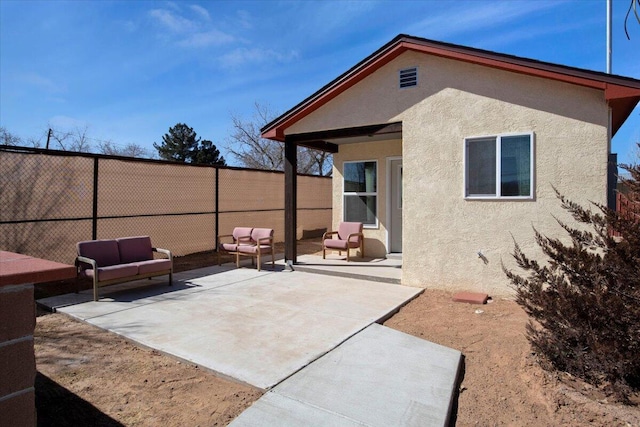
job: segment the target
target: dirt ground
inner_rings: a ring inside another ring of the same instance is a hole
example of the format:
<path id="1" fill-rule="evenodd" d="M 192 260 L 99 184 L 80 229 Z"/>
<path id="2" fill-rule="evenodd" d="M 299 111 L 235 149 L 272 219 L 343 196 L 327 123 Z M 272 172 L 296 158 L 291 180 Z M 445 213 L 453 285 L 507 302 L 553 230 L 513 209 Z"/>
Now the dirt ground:
<path id="1" fill-rule="evenodd" d="M 110 333 L 72 319 L 62 314 L 39 313 L 35 334 L 35 347 L 38 375 L 36 379 L 36 402 L 39 426 L 159 426 L 211 426 L 226 425 L 262 395 L 260 390 L 219 377 L 210 372 L 132 343 Z M 389 327 L 459 350 L 464 354 L 464 369 L 456 403 L 454 423 L 459 426 L 557 426 L 561 425 L 624 426 L 640 426 L 640 407 L 613 403 L 602 393 L 571 378 L 547 373 L 539 367 L 524 335 L 526 315 L 513 301 L 499 299 L 482 306 L 451 302 L 452 295 L 444 291 L 427 290 L 384 324 Z M 176 270 L 187 270 L 214 263 L 211 252 L 176 258 Z M 69 284 L 51 284 L 36 289 L 37 297 L 65 291 Z M 309 240 L 299 247 L 299 253 L 315 253 L 320 244 Z"/>

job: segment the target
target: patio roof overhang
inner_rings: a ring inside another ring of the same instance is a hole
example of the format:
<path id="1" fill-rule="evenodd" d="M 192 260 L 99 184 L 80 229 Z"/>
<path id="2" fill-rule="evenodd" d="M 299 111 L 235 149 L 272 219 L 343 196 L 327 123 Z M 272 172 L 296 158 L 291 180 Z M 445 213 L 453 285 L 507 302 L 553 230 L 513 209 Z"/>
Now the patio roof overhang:
<path id="1" fill-rule="evenodd" d="M 350 143 L 376 141 L 401 137 L 402 127 L 402 122 L 394 122 L 362 126 L 327 130 L 323 131 L 286 135 L 285 141 L 291 143 L 301 146 L 333 153 L 338 152 L 339 145 Z"/>

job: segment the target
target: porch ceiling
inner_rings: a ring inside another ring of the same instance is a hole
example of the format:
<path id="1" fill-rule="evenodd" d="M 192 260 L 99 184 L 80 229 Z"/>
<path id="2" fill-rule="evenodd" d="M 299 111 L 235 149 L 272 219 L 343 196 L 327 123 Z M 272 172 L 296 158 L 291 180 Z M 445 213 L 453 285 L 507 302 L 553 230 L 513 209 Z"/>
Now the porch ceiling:
<path id="1" fill-rule="evenodd" d="M 402 122 L 395 122 L 364 126 L 354 127 L 288 135 L 284 138 L 286 142 L 294 143 L 297 145 L 320 150 L 332 153 L 338 152 L 339 145 L 363 142 L 371 142 L 392 139 L 400 139 L 402 136 Z"/>

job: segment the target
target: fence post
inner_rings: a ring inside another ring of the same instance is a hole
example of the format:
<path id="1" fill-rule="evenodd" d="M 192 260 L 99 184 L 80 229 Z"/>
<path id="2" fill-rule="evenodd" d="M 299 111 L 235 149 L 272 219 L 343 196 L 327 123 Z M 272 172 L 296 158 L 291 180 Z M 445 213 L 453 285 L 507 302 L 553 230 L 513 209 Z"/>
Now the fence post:
<path id="1" fill-rule="evenodd" d="M 220 167 L 216 166 L 215 179 L 215 232 L 214 236 L 215 242 L 215 252 L 218 253 L 218 248 L 217 237 L 219 234 L 219 168 Z"/>
<path id="2" fill-rule="evenodd" d="M 609 209 L 616 210 L 616 204 L 617 182 L 618 178 L 617 157 L 617 153 L 609 153 L 608 157 L 607 192 L 607 206 Z"/>
<path id="3" fill-rule="evenodd" d="M 97 240 L 97 233 L 98 199 L 98 167 L 99 159 L 96 155 L 94 158 L 93 184 L 93 199 L 92 222 L 92 240 Z"/>

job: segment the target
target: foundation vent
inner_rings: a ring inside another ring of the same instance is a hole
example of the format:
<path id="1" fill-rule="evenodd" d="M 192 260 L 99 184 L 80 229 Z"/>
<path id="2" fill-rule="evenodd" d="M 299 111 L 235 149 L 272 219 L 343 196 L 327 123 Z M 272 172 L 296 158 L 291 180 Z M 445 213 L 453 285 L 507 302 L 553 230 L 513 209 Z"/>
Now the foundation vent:
<path id="1" fill-rule="evenodd" d="M 399 86 L 401 89 L 410 87 L 417 86 L 417 67 L 403 69 L 399 71 Z"/>

